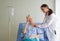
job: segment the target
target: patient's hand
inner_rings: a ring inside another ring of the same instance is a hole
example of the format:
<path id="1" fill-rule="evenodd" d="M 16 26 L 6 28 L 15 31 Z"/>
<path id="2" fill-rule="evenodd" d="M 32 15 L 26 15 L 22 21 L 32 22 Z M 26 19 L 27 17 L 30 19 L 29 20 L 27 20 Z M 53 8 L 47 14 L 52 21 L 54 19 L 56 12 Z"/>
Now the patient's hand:
<path id="1" fill-rule="evenodd" d="M 35 35 L 29 37 L 31 38 L 40 38 L 40 34 L 39 35 Z"/>
<path id="2" fill-rule="evenodd" d="M 40 38 L 40 34 L 38 34 L 37 37 Z"/>

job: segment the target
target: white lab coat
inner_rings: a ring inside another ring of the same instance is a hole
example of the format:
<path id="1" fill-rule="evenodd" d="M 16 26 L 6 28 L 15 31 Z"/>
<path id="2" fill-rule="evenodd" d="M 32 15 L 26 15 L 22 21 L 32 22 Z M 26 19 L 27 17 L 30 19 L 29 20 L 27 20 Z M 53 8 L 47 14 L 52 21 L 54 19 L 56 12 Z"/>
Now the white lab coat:
<path id="1" fill-rule="evenodd" d="M 38 25 L 38 27 L 43 28 L 45 28 L 47 35 L 47 36 L 49 40 L 50 41 L 55 41 L 55 37 L 54 39 L 55 35 L 54 30 L 55 30 L 56 24 L 56 16 L 53 12 L 50 16 L 45 16 L 45 17 L 43 21 L 44 23 L 40 25 Z"/>

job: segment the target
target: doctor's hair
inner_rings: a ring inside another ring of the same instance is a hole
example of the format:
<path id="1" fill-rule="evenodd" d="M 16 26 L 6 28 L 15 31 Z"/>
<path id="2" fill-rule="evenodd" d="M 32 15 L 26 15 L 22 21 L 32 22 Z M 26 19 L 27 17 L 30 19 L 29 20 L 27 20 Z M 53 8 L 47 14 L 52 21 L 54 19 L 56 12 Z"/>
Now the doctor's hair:
<path id="1" fill-rule="evenodd" d="M 50 10 L 46 13 L 48 13 L 48 16 L 52 14 L 53 12 L 53 10 L 49 8 L 50 7 L 46 4 L 42 4 L 41 7 L 42 9 L 42 7 L 46 7 Z"/>

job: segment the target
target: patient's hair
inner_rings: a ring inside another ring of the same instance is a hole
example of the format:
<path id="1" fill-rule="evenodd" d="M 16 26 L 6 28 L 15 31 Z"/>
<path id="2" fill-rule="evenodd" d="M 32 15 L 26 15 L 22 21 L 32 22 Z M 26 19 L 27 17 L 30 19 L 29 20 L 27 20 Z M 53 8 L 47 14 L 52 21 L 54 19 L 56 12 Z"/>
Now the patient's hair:
<path id="1" fill-rule="evenodd" d="M 49 9 L 48 14 L 49 15 L 51 15 L 53 12 L 53 10 L 49 8 L 50 7 L 46 4 L 42 4 L 41 7 L 42 8 L 43 7 L 47 7 Z"/>

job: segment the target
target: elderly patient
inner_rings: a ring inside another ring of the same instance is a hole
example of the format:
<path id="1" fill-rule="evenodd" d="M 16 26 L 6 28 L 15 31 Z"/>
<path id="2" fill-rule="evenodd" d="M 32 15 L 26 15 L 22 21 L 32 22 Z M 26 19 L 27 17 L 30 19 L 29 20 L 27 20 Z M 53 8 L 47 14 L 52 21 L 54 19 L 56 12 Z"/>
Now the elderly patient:
<path id="1" fill-rule="evenodd" d="M 39 28 L 34 27 L 32 23 L 31 25 L 32 21 L 31 22 L 32 18 L 29 16 L 25 19 L 27 19 L 26 23 L 23 29 L 23 33 L 25 34 L 23 41 L 39 41 L 40 35 L 40 33 L 36 30 Z M 30 17 L 30 19 L 27 18 Z"/>

